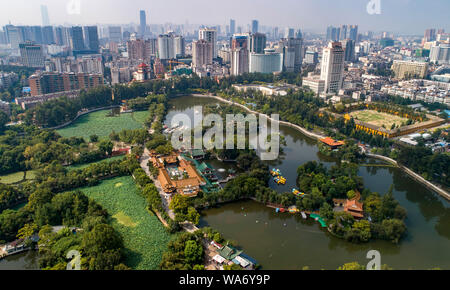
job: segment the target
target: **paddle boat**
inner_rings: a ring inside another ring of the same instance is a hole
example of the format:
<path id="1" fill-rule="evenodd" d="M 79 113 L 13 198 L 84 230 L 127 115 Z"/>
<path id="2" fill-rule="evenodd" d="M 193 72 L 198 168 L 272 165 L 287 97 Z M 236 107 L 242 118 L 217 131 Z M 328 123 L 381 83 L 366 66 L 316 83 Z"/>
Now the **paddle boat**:
<path id="1" fill-rule="evenodd" d="M 300 192 L 300 191 L 294 188 L 293 190 L 292 188 L 292 193 L 297 196 L 303 197 L 305 194 L 304 192 Z"/>
<path id="2" fill-rule="evenodd" d="M 271 175 L 274 176 L 281 176 L 281 171 L 278 169 L 273 168 L 270 172 Z"/>
<path id="3" fill-rule="evenodd" d="M 283 186 L 286 182 L 286 179 L 282 176 L 275 176 L 274 178 L 274 182 L 278 184 L 279 186 L 279 184 L 283 184 Z"/>

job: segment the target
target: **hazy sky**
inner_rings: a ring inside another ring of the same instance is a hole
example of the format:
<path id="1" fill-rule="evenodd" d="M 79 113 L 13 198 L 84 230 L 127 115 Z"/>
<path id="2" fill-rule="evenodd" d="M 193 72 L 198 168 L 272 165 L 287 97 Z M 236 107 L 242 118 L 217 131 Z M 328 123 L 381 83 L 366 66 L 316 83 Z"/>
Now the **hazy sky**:
<path id="1" fill-rule="evenodd" d="M 438 28 L 443 28 L 450 32 L 450 0 L 381 0 L 381 15 L 371 15 L 367 13 L 366 7 L 370 0 L 0 0 L 0 25 L 4 25 L 10 22 L 17 25 L 41 25 L 40 4 L 47 4 L 51 24 L 109 24 L 116 23 L 124 24 L 139 21 L 139 9 L 147 10 L 147 22 L 157 24 L 170 23 L 213 24 L 227 24 L 230 18 L 236 19 L 237 25 L 245 27 L 253 19 L 258 19 L 261 25 L 266 25 L 283 27 L 287 26 L 320 32 L 324 32 L 327 25 L 352 24 L 359 24 L 361 30 L 387 31 L 422 34 L 424 29 L 433 27 Z M 66 6 L 71 1 L 81 1 L 81 14 L 68 14 Z"/>

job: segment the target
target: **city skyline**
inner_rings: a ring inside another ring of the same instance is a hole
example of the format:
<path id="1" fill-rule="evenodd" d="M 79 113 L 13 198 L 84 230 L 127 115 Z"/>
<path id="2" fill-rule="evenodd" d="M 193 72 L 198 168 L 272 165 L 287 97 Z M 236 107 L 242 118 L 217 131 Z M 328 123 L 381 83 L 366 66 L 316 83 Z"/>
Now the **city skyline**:
<path id="1" fill-rule="evenodd" d="M 149 19 L 146 24 L 163 24 L 168 23 L 183 24 L 228 25 L 231 18 L 236 20 L 236 27 L 242 26 L 245 30 L 252 20 L 258 20 L 260 27 L 268 26 L 293 27 L 317 33 L 325 33 L 327 25 L 336 25 L 348 23 L 359 24 L 361 31 L 388 31 L 407 34 L 422 34 L 425 28 L 435 27 L 450 30 L 450 25 L 446 13 L 450 8 L 450 3 L 445 0 L 437 0 L 430 2 L 423 0 L 401 0 L 381 1 L 381 15 L 369 15 L 365 9 L 369 0 L 345 0 L 346 4 L 342 6 L 342 1 L 316 0 L 283 0 L 275 3 L 265 0 L 245 0 L 239 1 L 239 9 L 235 9 L 236 5 L 223 5 L 218 1 L 191 0 L 187 6 L 185 1 L 173 0 L 150 4 L 146 1 L 140 0 L 133 0 L 131 4 L 120 0 L 99 0 L 95 1 L 79 0 L 81 4 L 80 14 L 68 14 L 66 4 L 73 0 L 62 1 L 58 0 L 34 1 L 17 0 L 4 6 L 0 13 L 0 25 L 7 25 L 10 20 L 13 25 L 39 25 L 42 21 L 40 13 L 34 13 L 40 10 L 41 5 L 47 5 L 50 20 L 52 25 L 127 24 L 139 24 L 139 10 L 145 10 Z M 105 6 L 108 12 L 99 14 L 98 11 L 105 11 Z M 232 4 L 238 0 L 232 0 L 226 3 Z M 431 12 L 427 14 L 421 13 L 426 10 Z M 286 11 L 285 6 L 292 7 Z M 26 5 L 29 9 L 22 9 Z M 13 19 L 10 15 L 17 15 Z"/>

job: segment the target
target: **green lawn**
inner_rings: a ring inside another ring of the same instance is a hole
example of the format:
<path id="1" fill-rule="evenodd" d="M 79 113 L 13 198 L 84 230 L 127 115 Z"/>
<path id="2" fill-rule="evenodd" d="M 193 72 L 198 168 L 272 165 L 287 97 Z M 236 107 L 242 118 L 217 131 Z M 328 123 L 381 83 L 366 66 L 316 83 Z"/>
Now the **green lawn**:
<path id="1" fill-rule="evenodd" d="M 111 162 L 117 160 L 121 160 L 126 157 L 124 155 L 120 155 L 118 156 L 117 156 L 105 159 L 102 160 L 89 163 L 79 164 L 69 166 L 66 168 L 70 171 L 78 169 L 83 169 L 93 164 L 99 163 L 102 162 Z"/>
<path id="2" fill-rule="evenodd" d="M 0 183 L 8 184 L 12 184 L 20 182 L 24 180 L 24 173 L 26 172 L 21 171 L 19 172 L 17 172 L 5 175 L 0 176 Z M 27 171 L 26 174 L 26 180 L 31 180 L 35 178 L 35 174 L 34 171 Z"/>
<path id="3" fill-rule="evenodd" d="M 132 177 L 126 176 L 103 181 L 100 185 L 82 189 L 85 194 L 92 198 L 104 207 L 109 212 L 111 225 L 123 236 L 127 261 L 127 265 L 135 269 L 143 270 L 152 269 L 157 269 L 160 263 L 163 252 L 167 249 L 167 245 L 172 236 L 168 234 L 161 223 L 156 216 L 147 211 L 145 199 L 140 195 Z"/>
<path id="4" fill-rule="evenodd" d="M 81 117 L 71 125 L 57 131 L 62 137 L 84 137 L 88 142 L 90 135 L 96 135 L 100 137 L 108 137 L 112 131 L 119 132 L 125 129 L 136 129 L 143 128 L 143 124 L 147 111 L 121 114 L 120 116 L 108 117 L 107 114 L 112 110 L 102 110 L 88 114 Z"/>

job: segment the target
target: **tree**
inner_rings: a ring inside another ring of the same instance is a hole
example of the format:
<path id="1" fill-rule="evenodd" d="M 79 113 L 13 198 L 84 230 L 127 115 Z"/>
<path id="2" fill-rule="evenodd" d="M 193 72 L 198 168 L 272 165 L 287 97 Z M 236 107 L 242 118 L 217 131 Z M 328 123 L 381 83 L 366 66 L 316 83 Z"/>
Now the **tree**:
<path id="1" fill-rule="evenodd" d="M 94 135 L 96 134 L 90 136 L 90 142 L 94 143 L 98 142 L 99 138 L 98 135 Z"/>
<path id="2" fill-rule="evenodd" d="M 195 224 L 196 226 L 199 222 L 200 218 L 200 214 L 198 213 L 194 207 L 189 207 L 188 209 L 187 216 L 187 220 Z"/>
<path id="3" fill-rule="evenodd" d="M 8 123 L 9 119 L 8 115 L 5 112 L 1 111 L 0 111 L 0 132 L 3 132 L 4 129 L 6 124 Z"/>
<path id="4" fill-rule="evenodd" d="M 370 240 L 371 236 L 371 231 L 370 224 L 368 221 L 364 220 L 360 220 L 355 222 L 352 227 L 352 231 L 357 235 L 358 239 L 362 242 L 367 242 Z"/>
<path id="5" fill-rule="evenodd" d="M 327 203 L 325 201 L 320 209 L 320 215 L 324 218 L 328 220 L 329 220 L 333 219 L 334 215 L 333 208 Z"/>
<path id="6" fill-rule="evenodd" d="M 350 262 L 352 263 L 347 263 L 342 266 L 339 267 L 338 270 L 365 270 L 365 267 L 357 262 Z"/>
<path id="7" fill-rule="evenodd" d="M 112 227 L 106 224 L 97 224 L 90 232 L 83 234 L 82 245 L 83 251 L 89 256 L 96 257 L 100 253 L 105 252 L 109 250 L 114 250 L 122 248 L 123 245 L 121 237 L 118 234 Z"/>
<path id="8" fill-rule="evenodd" d="M 37 232 L 38 228 L 36 224 L 34 223 L 27 223 L 20 229 L 19 230 L 17 236 L 18 239 L 22 239 L 26 240 L 30 238 Z"/>
<path id="9" fill-rule="evenodd" d="M 201 263 L 203 256 L 203 249 L 202 245 L 193 240 L 190 240 L 186 242 L 184 252 L 185 258 L 187 263 L 193 264 L 197 264 Z"/>
<path id="10" fill-rule="evenodd" d="M 112 142 L 108 140 L 103 140 L 99 143 L 98 148 L 99 146 L 99 151 L 106 155 L 110 155 L 112 153 L 114 146 Z"/>
<path id="11" fill-rule="evenodd" d="M 406 227 L 403 221 L 396 219 L 386 219 L 388 220 L 383 220 L 382 225 L 384 232 L 385 238 L 392 241 L 394 243 L 398 243 L 405 233 L 406 231 Z"/>

